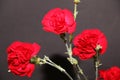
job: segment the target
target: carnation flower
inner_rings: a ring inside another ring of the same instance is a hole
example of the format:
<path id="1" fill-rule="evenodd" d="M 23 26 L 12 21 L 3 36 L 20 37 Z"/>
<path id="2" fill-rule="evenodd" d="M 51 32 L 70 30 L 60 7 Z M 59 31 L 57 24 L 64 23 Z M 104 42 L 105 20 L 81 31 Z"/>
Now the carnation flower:
<path id="1" fill-rule="evenodd" d="M 76 23 L 74 19 L 74 17 L 71 11 L 67 10 L 68 9 L 63 9 L 63 10 L 59 8 L 55 8 L 55 9 L 50 10 L 44 17 L 42 21 L 43 29 L 48 32 L 51 32 L 56 34 L 69 33 L 70 33 L 70 34 L 74 32 L 76 27 Z"/>
<path id="2" fill-rule="evenodd" d="M 116 66 L 111 67 L 110 69 L 104 70 L 99 70 L 99 75 L 100 75 L 99 79 L 108 80 L 120 80 L 120 68 Z"/>
<path id="3" fill-rule="evenodd" d="M 38 44 L 34 43 L 33 44 L 24 42 L 16 41 L 14 42 L 7 48 L 8 58 L 8 65 L 9 71 L 17 75 L 22 76 L 26 76 L 31 77 L 31 76 L 33 72 L 35 67 L 34 64 L 32 64 L 31 65 L 30 60 L 33 56 L 37 55 L 38 51 L 39 53 L 40 47 Z"/>
<path id="4" fill-rule="evenodd" d="M 84 60 L 89 59 L 96 55 L 96 50 L 95 50 L 98 45 L 102 46 L 101 47 L 100 54 L 103 54 L 106 50 L 107 45 L 107 41 L 105 36 L 100 30 L 96 29 L 87 29 L 89 30 L 85 30 L 81 33 L 76 36 L 73 41 L 75 47 L 73 49 L 73 54 L 77 56 L 81 59 Z"/>

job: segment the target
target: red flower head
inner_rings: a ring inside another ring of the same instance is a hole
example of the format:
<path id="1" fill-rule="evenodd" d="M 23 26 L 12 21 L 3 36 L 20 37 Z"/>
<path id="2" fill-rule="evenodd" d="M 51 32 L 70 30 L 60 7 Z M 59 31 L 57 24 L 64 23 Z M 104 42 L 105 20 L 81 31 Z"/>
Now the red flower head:
<path id="1" fill-rule="evenodd" d="M 8 58 L 8 67 L 10 71 L 11 72 L 17 75 L 22 76 L 26 76 L 31 77 L 31 76 L 33 72 L 35 67 L 33 63 L 32 65 L 30 62 L 31 57 L 35 56 L 39 51 L 40 50 L 40 46 L 38 44 L 34 43 L 33 44 L 29 43 L 22 42 L 18 41 L 15 42 L 14 42 L 7 48 Z"/>
<path id="2" fill-rule="evenodd" d="M 105 36 L 100 30 L 96 29 L 87 29 L 89 30 L 85 30 L 80 34 L 75 37 L 73 41 L 75 47 L 73 49 L 73 54 L 78 56 L 80 59 L 85 60 L 91 58 L 96 55 L 96 50 L 95 50 L 98 44 L 99 45 L 103 48 L 100 50 L 100 54 L 103 54 L 106 50 L 107 45 L 107 41 Z"/>
<path id="3" fill-rule="evenodd" d="M 113 67 L 107 70 L 99 70 L 99 75 L 100 75 L 99 79 L 108 80 L 120 80 L 120 68 L 119 68 L 116 66 Z"/>
<path id="4" fill-rule="evenodd" d="M 59 34 L 66 33 L 66 32 L 71 34 L 72 33 L 74 32 L 76 27 L 76 23 L 74 19 L 74 17 L 72 13 L 73 12 L 68 11 L 70 10 L 64 9 L 63 10 L 59 8 L 55 8 L 55 9 L 49 11 L 45 16 L 42 21 L 43 29 L 48 32 L 52 32 L 56 34 Z"/>

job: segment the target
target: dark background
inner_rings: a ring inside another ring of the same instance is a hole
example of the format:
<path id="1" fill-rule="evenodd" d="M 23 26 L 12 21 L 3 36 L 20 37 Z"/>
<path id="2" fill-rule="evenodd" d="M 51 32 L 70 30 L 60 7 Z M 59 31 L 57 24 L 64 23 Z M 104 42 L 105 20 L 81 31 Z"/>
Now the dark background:
<path id="1" fill-rule="evenodd" d="M 14 41 L 18 40 L 28 42 L 36 42 L 40 44 L 42 48 L 39 54 L 40 57 L 43 57 L 43 55 L 51 56 L 49 57 L 55 62 L 63 67 L 74 77 L 73 71 L 71 66 L 67 61 L 65 57 L 67 56 L 63 53 L 66 51 L 64 45 L 62 41 L 58 36 L 51 33 L 44 32 L 42 29 L 41 21 L 45 13 L 49 10 L 53 8 L 59 7 L 62 8 L 67 8 L 73 11 L 73 5 L 72 0 L 0 0 L 0 80 L 69 80 L 66 76 L 57 70 L 51 67 L 46 65 L 42 66 L 36 66 L 36 68 L 31 78 L 23 77 L 16 76 L 11 73 L 8 73 L 6 48 Z M 103 65 L 101 68 L 104 69 L 110 68 L 112 66 L 119 66 L 120 68 L 120 61 L 119 63 L 120 57 L 120 7 L 120 0 L 81 0 L 81 2 L 78 7 L 79 13 L 77 17 L 77 27 L 76 31 L 74 35 L 76 35 L 82 31 L 82 30 L 90 28 L 97 28 L 104 32 L 108 40 L 108 47 L 106 52 L 101 58 Z M 87 60 L 85 61 L 79 61 L 80 65 L 88 76 L 89 80 L 94 80 L 94 76 L 93 61 L 91 60 Z"/>

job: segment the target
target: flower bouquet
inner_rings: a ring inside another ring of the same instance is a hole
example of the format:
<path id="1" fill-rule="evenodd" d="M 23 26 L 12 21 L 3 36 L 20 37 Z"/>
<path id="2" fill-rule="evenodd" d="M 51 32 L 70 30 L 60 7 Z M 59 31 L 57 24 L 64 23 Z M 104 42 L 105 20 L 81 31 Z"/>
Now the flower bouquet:
<path id="1" fill-rule="evenodd" d="M 66 59 L 67 59 L 72 66 L 74 71 L 73 75 L 74 74 L 76 75 L 76 79 L 75 79 L 62 67 L 53 61 L 46 55 L 42 58 L 38 56 L 38 52 L 39 53 L 42 46 L 41 46 L 37 43 L 36 42 L 32 43 L 19 41 L 15 41 L 8 46 L 7 51 L 8 57 L 7 55 L 8 65 L 8 72 L 10 72 L 16 75 L 22 76 L 26 76 L 31 77 L 35 69 L 35 65 L 42 65 L 47 64 L 57 69 L 63 73 L 71 80 L 89 80 L 87 74 L 86 76 L 85 70 L 82 69 L 79 64 L 79 60 L 83 61 L 91 59 L 93 59 L 94 69 L 93 75 L 95 75 L 95 76 L 94 80 L 120 80 L 120 68 L 116 66 L 111 67 L 111 68 L 106 70 L 102 69 L 102 70 L 98 68 L 103 65 L 100 59 L 100 55 L 101 57 L 105 52 L 107 48 L 107 41 L 106 37 L 102 31 L 96 28 L 92 29 L 87 29 L 81 32 L 77 35 L 74 38 L 74 35 L 73 35 L 76 29 L 76 20 L 78 13 L 77 6 L 79 5 L 80 1 L 81 0 L 74 0 L 73 2 L 74 6 L 74 10 L 73 12 L 67 9 L 56 8 L 52 9 L 46 13 L 41 22 L 43 26 L 43 29 L 44 31 L 54 33 L 54 34 L 59 36 L 63 42 L 64 46 L 65 44 L 66 50 L 65 55 L 67 55 Z"/>

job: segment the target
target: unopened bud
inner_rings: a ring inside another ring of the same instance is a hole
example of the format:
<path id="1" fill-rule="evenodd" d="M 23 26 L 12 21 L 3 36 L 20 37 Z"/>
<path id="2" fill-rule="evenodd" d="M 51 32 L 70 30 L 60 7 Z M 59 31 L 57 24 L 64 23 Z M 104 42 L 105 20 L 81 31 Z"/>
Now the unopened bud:
<path id="1" fill-rule="evenodd" d="M 76 4 L 80 3 L 80 0 L 74 0 L 75 5 Z"/>
<path id="2" fill-rule="evenodd" d="M 39 64 L 40 62 L 40 58 L 36 56 L 35 56 L 31 58 L 30 62 L 34 64 Z"/>
<path id="3" fill-rule="evenodd" d="M 102 48 L 102 46 L 101 45 L 97 45 L 95 49 L 97 51 L 101 50 Z"/>
<path id="4" fill-rule="evenodd" d="M 11 72 L 11 70 L 8 70 L 8 72 Z"/>

